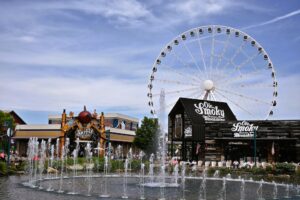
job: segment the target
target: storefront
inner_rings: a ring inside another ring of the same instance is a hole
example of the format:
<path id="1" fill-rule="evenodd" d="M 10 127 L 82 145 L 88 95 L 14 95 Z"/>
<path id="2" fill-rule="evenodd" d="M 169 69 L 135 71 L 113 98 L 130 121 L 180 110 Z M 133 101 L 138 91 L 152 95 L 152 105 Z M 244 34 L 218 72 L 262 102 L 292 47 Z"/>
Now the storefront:
<path id="1" fill-rule="evenodd" d="M 300 159 L 300 120 L 267 120 L 241 121 L 237 120 L 227 103 L 193 99 L 180 98 L 175 105 L 169 114 L 169 131 L 170 151 L 172 156 L 177 156 L 184 160 L 206 160 L 210 161 L 233 160 L 254 160 L 255 156 L 257 161 L 266 161 L 270 162 L 275 161 L 291 161 L 298 162 Z"/>
<path id="2" fill-rule="evenodd" d="M 15 131 L 13 138 L 16 142 L 17 149 L 20 155 L 26 156 L 28 139 L 31 137 L 36 137 L 40 140 L 46 140 L 51 139 L 51 143 L 55 145 L 58 140 L 60 146 L 58 150 L 61 150 L 68 137 L 69 141 L 69 152 L 72 152 L 75 147 L 79 144 L 79 155 L 84 154 L 84 150 L 87 143 L 91 143 L 91 147 L 95 149 L 95 153 L 98 148 L 102 157 L 107 149 L 109 143 L 111 148 L 117 148 L 118 145 L 121 145 L 125 156 L 131 147 L 134 153 L 137 151 L 132 144 L 135 137 L 135 131 L 138 126 L 138 120 L 139 119 L 122 114 L 116 113 L 107 113 L 104 117 L 104 113 L 98 114 L 95 112 L 91 113 L 85 109 L 76 116 L 72 111 L 68 115 L 64 109 L 62 115 L 50 116 L 48 120 L 49 124 L 35 125 L 17 125 Z"/>

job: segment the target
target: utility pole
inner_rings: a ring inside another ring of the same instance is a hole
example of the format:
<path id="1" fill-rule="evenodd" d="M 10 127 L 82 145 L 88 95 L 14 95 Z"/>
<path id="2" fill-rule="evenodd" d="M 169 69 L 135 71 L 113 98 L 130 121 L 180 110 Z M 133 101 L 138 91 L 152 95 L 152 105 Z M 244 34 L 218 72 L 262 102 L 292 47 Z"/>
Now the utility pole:
<path id="1" fill-rule="evenodd" d="M 8 147 L 7 156 L 8 154 L 7 161 L 7 167 L 11 166 L 10 165 L 10 152 L 11 144 L 12 128 L 12 120 L 8 120 L 10 121 L 7 121 L 8 125 L 7 133 L 8 139 Z"/>
<path id="2" fill-rule="evenodd" d="M 254 130 L 254 156 L 255 168 L 256 166 L 256 130 Z"/>

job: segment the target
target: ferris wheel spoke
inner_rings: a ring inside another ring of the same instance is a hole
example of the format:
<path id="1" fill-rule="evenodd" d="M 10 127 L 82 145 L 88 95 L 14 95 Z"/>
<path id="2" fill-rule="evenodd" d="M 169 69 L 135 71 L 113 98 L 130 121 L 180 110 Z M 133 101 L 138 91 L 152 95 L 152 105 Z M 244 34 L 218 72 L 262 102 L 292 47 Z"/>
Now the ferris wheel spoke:
<path id="1" fill-rule="evenodd" d="M 183 93 L 189 91 L 199 90 L 199 87 L 195 87 L 191 88 L 188 88 L 180 90 L 170 91 L 165 91 L 165 95 L 166 95 L 170 96 L 168 95 L 173 94 Z M 156 93 L 158 94 L 152 94 L 153 97 L 160 96 L 160 93 Z"/>
<path id="2" fill-rule="evenodd" d="M 208 75 L 206 63 L 205 61 L 203 49 L 200 37 L 199 35 L 200 35 L 199 31 L 197 34 L 198 39 L 197 42 L 200 50 L 201 58 L 201 59 L 203 63 L 205 73 L 206 77 L 207 79 L 208 77 Z"/>
<path id="3" fill-rule="evenodd" d="M 271 84 L 268 84 L 258 83 L 256 84 L 249 84 L 247 85 L 243 84 L 239 84 L 238 87 L 247 88 L 253 87 L 266 88 L 271 88 L 275 87 Z"/>
<path id="4" fill-rule="evenodd" d="M 200 73 L 200 74 L 204 74 L 203 73 L 198 64 L 191 52 L 187 45 L 186 45 L 184 41 L 183 40 L 183 44 L 185 48 L 185 49 L 188 53 L 189 55 L 192 59 L 197 68 Z"/>
<path id="5" fill-rule="evenodd" d="M 218 60 L 218 62 L 216 66 L 216 69 L 218 69 L 220 64 L 223 60 L 225 54 L 229 45 L 229 42 L 231 34 L 228 34 L 225 42 L 223 46 L 222 52 L 219 57 Z"/>
<path id="6" fill-rule="evenodd" d="M 173 83 L 181 85 L 184 85 L 197 86 L 199 87 L 199 85 L 187 82 L 177 81 L 173 80 L 161 79 L 155 79 L 153 80 L 165 83 Z"/>
<path id="7" fill-rule="evenodd" d="M 239 93 L 226 90 L 224 89 L 216 88 L 214 89 L 219 90 L 225 93 L 226 93 L 240 97 L 244 99 L 253 101 L 259 103 L 269 105 L 271 105 L 271 103 L 265 101 L 249 96 L 244 95 Z"/>
<path id="8" fill-rule="evenodd" d="M 188 74 L 186 73 L 184 74 L 181 72 L 168 65 L 164 64 L 160 65 L 169 69 L 175 73 L 183 77 L 183 78 L 187 78 L 187 76 L 191 78 L 195 83 L 200 83 L 201 81 L 201 79 L 198 79 L 200 78 L 193 75 Z"/>
<path id="9" fill-rule="evenodd" d="M 188 68 L 192 70 L 194 69 L 188 64 L 181 59 L 179 55 L 178 55 L 173 51 L 171 51 L 171 55 L 172 54 L 175 56 L 176 60 L 180 62 L 185 68 Z M 201 79 L 202 81 L 204 80 L 200 77 L 197 78 Z"/>
<path id="10" fill-rule="evenodd" d="M 223 69 L 227 68 L 228 65 L 231 64 L 238 54 L 240 54 L 246 43 L 245 41 L 242 41 L 241 45 L 239 47 L 235 52 L 231 58 L 230 57 L 230 61 L 229 61 L 224 65 Z"/>
<path id="11" fill-rule="evenodd" d="M 248 114 L 252 116 L 254 116 L 251 112 L 247 110 L 234 101 L 230 99 L 224 95 L 219 91 L 216 91 L 216 93 L 223 97 L 225 99 L 226 99 L 232 103 L 237 107 Z"/>
<path id="12" fill-rule="evenodd" d="M 200 91 L 196 91 L 196 92 L 191 93 L 185 97 L 190 98 L 194 98 L 201 99 L 202 94 L 200 95 L 198 94 L 202 93 Z"/>
<path id="13" fill-rule="evenodd" d="M 238 76 L 234 78 L 228 76 L 228 79 L 226 79 L 219 81 L 223 84 L 222 85 L 237 81 L 238 80 L 249 77 L 251 77 L 258 74 L 262 71 L 264 70 L 262 69 L 254 71 L 253 71 L 249 73 L 245 73 L 241 75 L 243 76 Z"/>
<path id="14" fill-rule="evenodd" d="M 210 76 L 212 76 L 212 67 L 214 59 L 214 58 L 213 54 L 214 56 L 215 41 L 215 35 L 213 27 L 212 30 L 212 38 L 211 45 L 210 60 L 210 67 L 209 65 L 210 69 Z"/>
<path id="15" fill-rule="evenodd" d="M 252 56 L 247 58 L 245 61 L 238 65 L 234 65 L 234 70 L 233 70 L 227 74 L 229 75 L 229 76 L 234 73 L 234 72 L 238 70 L 240 71 L 240 69 L 250 62 L 257 57 L 260 53 L 256 53 Z"/>

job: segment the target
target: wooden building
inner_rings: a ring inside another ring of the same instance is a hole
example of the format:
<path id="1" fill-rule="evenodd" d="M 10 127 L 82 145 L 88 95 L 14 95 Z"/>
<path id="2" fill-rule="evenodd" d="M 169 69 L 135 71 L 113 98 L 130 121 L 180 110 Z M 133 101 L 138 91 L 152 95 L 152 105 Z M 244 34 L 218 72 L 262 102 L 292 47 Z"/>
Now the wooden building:
<path id="1" fill-rule="evenodd" d="M 170 149 L 171 155 L 179 157 L 183 160 L 205 160 L 210 161 L 233 160 L 254 160 L 255 155 L 258 161 L 269 161 L 267 162 L 277 161 L 281 162 L 288 161 L 300 162 L 300 120 L 254 120 L 241 121 L 237 120 L 227 103 L 204 100 L 180 98 L 172 109 L 169 115 L 169 133 Z"/>
<path id="2" fill-rule="evenodd" d="M 82 151 L 84 151 L 84 146 L 86 142 L 90 142 L 93 148 L 97 148 L 99 144 L 102 152 L 106 148 L 109 142 L 114 149 L 119 145 L 122 145 L 124 154 L 125 156 L 127 152 L 132 146 L 132 143 L 135 137 L 135 130 L 137 129 L 139 121 L 137 118 L 132 117 L 122 114 L 117 113 L 97 114 L 95 110 L 92 114 L 85 109 L 76 116 L 72 111 L 67 115 L 65 111 L 60 115 L 50 115 L 48 119 L 49 124 L 37 125 L 17 125 L 15 129 L 15 133 L 13 138 L 16 142 L 16 146 L 20 155 L 24 156 L 26 155 L 28 139 L 31 137 L 38 137 L 36 138 L 47 140 L 51 138 L 53 144 L 55 144 L 58 138 L 61 146 L 65 144 L 66 138 L 70 139 L 70 149 L 71 151 L 76 147 L 75 141 L 78 140 L 81 146 Z M 135 149 L 133 149 L 134 153 Z"/>

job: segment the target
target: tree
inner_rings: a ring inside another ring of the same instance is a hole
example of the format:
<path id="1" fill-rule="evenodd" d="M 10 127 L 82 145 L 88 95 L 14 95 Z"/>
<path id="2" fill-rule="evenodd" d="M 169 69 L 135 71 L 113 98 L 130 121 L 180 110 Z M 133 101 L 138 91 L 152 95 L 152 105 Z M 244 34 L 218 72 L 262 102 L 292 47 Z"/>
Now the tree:
<path id="1" fill-rule="evenodd" d="M 144 118 L 140 127 L 136 130 L 136 134 L 135 138 L 133 142 L 134 145 L 145 152 L 147 154 L 155 153 L 155 152 L 157 145 L 157 139 L 156 135 L 159 128 L 158 124 L 158 120 L 156 119 L 144 117 Z"/>
<path id="2" fill-rule="evenodd" d="M 11 113 L 4 112 L 0 110 L 0 150 L 5 149 L 7 149 L 7 134 L 6 132 L 8 128 L 10 128 L 14 129 L 15 125 L 13 119 L 13 117 L 9 114 Z"/>

